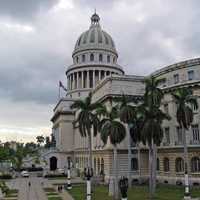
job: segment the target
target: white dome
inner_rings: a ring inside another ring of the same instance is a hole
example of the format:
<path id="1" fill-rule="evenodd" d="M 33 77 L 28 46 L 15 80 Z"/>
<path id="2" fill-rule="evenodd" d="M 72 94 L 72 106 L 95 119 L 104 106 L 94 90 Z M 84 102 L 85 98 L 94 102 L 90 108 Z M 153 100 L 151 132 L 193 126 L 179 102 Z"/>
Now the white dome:
<path id="1" fill-rule="evenodd" d="M 89 50 L 93 49 L 98 50 L 106 50 L 111 52 L 117 55 L 117 53 L 114 42 L 112 38 L 109 34 L 102 30 L 100 25 L 99 22 L 100 19 L 98 15 L 96 13 L 92 15 L 91 20 L 91 25 L 89 29 L 81 34 L 76 43 L 75 48 L 73 54 L 77 53 L 84 50 Z"/>

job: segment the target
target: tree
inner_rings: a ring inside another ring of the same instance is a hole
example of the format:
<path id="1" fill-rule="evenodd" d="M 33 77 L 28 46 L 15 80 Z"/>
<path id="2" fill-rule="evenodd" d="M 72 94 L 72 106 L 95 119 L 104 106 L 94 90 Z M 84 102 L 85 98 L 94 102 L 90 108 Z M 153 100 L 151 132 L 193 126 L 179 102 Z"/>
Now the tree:
<path id="1" fill-rule="evenodd" d="M 48 135 L 46 138 L 45 136 L 45 148 L 50 148 L 51 147 L 51 143 L 50 138 Z"/>
<path id="2" fill-rule="evenodd" d="M 185 192 L 184 196 L 186 197 L 190 196 L 189 187 L 188 168 L 188 153 L 186 137 L 186 130 L 188 130 L 191 125 L 191 124 L 193 121 L 193 111 L 192 106 L 198 108 L 198 105 L 196 97 L 192 95 L 192 90 L 188 88 L 179 88 L 173 92 L 172 95 L 177 105 L 177 110 L 176 114 L 177 122 L 178 122 L 182 132 L 183 137 L 184 155 L 184 160 L 185 180 Z"/>
<path id="3" fill-rule="evenodd" d="M 38 145 L 40 146 L 43 142 L 44 144 L 45 139 L 44 136 L 40 135 L 42 136 L 38 136 L 36 137 Z"/>
<path id="4" fill-rule="evenodd" d="M 156 181 L 156 146 L 159 146 L 162 140 L 163 136 L 163 130 L 161 125 L 163 121 L 163 120 L 168 119 L 169 121 L 170 117 L 167 114 L 163 113 L 160 109 L 161 101 L 163 97 L 163 93 L 161 89 L 157 87 L 160 81 L 160 80 L 157 79 L 153 77 L 151 77 L 145 80 L 145 82 L 146 88 L 145 86 L 144 103 L 140 106 L 140 110 L 142 114 L 141 116 L 142 122 L 141 134 L 141 138 L 144 144 L 148 144 L 149 148 L 149 182 L 150 198 L 152 198 L 155 191 Z"/>
<path id="5" fill-rule="evenodd" d="M 133 102 L 135 105 L 136 101 L 128 96 L 127 96 L 123 94 L 121 98 L 119 99 L 120 103 L 119 112 L 119 116 L 120 120 L 126 124 L 127 125 L 127 129 L 128 135 L 127 133 L 128 147 L 128 172 L 127 176 L 129 179 L 128 178 L 129 188 L 131 185 L 131 144 L 130 129 L 137 124 L 134 123 L 136 116 L 136 108 L 137 107 L 133 106 Z M 132 136 L 134 134 L 133 132 Z"/>
<path id="6" fill-rule="evenodd" d="M 75 122 L 76 123 L 78 124 L 79 131 L 82 137 L 87 137 L 88 139 L 89 158 L 88 169 L 87 171 L 88 173 L 93 171 L 92 166 L 92 128 L 93 130 L 93 135 L 96 136 L 99 122 L 99 120 L 96 114 L 94 113 L 96 109 L 101 107 L 101 104 L 97 103 L 92 103 L 92 95 L 90 92 L 89 95 L 83 100 L 76 100 L 71 106 L 72 109 L 77 109 L 78 115 L 78 116 Z M 88 187 L 91 188 L 91 183 L 89 175 L 88 178 Z"/>
<path id="7" fill-rule="evenodd" d="M 112 145 L 113 145 L 114 157 L 114 198 L 117 199 L 118 199 L 118 180 L 117 161 L 117 144 L 119 144 L 123 141 L 126 136 L 126 130 L 123 124 L 117 120 L 119 117 L 119 112 L 117 106 L 113 107 L 111 105 L 111 108 L 106 108 L 108 107 L 101 108 L 101 110 L 97 110 L 97 113 L 104 116 L 100 123 L 99 128 L 101 134 L 101 138 L 104 144 L 107 144 L 108 138 L 109 138 Z"/>

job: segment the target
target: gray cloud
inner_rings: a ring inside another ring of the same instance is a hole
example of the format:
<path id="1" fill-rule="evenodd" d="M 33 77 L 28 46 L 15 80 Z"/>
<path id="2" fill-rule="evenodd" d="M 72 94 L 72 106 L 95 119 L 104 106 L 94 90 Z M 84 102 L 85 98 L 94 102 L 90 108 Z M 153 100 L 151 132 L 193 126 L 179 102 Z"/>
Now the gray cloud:
<path id="1" fill-rule="evenodd" d="M 58 0 L 17 0 L 0 0 L 0 16 L 3 16 L 15 19 L 15 20 L 26 21 L 31 20 L 29 19 L 34 18 L 35 15 L 40 12 L 45 12 L 57 3 L 58 3 Z"/>
<path id="2" fill-rule="evenodd" d="M 96 7 L 101 19 L 102 28 L 108 32 L 113 38 L 116 44 L 119 55 L 119 64 L 123 66 L 124 70 L 129 74 L 143 75 L 148 74 L 159 68 L 186 59 L 196 57 L 200 55 L 200 45 L 198 19 L 200 18 L 199 1 L 176 0 L 172 1 L 154 0 L 147 1 L 143 0 L 127 0 L 123 1 L 117 0 L 110 1 L 90 0 L 54 0 L 24 0 L 16 1 L 10 0 L 0 1 L 0 99 L 4 100 L 0 107 L 6 107 L 7 100 L 9 100 L 9 106 L 13 112 L 20 112 L 14 107 L 32 104 L 31 108 L 40 108 L 36 111 L 47 109 L 45 105 L 55 105 L 57 100 L 58 92 L 58 81 L 61 79 L 66 86 L 65 69 L 72 63 L 71 54 L 78 36 L 90 26 L 90 17 Z M 45 126 L 49 127 L 49 119 L 51 118 L 49 111 L 45 115 L 38 113 L 37 121 L 34 114 L 31 110 L 19 116 L 22 122 L 30 114 L 29 122 L 24 126 L 30 126 L 37 127 L 38 121 Z M 8 127 L 12 112 L 10 111 L 9 117 L 5 114 L 4 122 Z"/>

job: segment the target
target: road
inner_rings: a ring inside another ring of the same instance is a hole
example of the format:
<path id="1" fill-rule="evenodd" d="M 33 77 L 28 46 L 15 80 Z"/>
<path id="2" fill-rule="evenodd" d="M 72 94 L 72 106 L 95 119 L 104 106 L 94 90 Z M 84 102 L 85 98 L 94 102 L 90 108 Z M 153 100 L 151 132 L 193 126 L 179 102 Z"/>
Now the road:
<path id="1" fill-rule="evenodd" d="M 47 186 L 47 183 L 45 179 L 36 177 L 31 177 L 29 178 L 18 178 L 10 182 L 10 186 L 19 190 L 19 193 L 18 200 L 47 200 L 47 198 L 42 188 L 41 182 L 42 184 L 42 181 L 45 187 Z M 30 183 L 31 186 L 29 186 L 29 181 Z"/>

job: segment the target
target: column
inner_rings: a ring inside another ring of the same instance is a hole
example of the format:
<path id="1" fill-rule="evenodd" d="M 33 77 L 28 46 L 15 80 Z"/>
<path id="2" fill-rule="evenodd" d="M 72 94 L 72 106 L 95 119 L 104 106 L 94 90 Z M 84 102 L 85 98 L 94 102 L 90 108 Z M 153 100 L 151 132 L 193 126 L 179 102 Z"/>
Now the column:
<path id="1" fill-rule="evenodd" d="M 77 86 L 78 90 L 80 87 L 80 83 L 79 76 L 80 72 L 78 70 L 77 75 Z"/>
<path id="2" fill-rule="evenodd" d="M 72 75 L 72 91 L 74 88 L 74 72 Z"/>
<path id="3" fill-rule="evenodd" d="M 68 74 L 68 90 L 70 90 L 70 76 Z"/>
<path id="4" fill-rule="evenodd" d="M 95 70 L 93 70 L 93 88 L 95 88 Z"/>
<path id="5" fill-rule="evenodd" d="M 77 90 L 78 86 L 78 72 L 75 73 L 76 77 L 75 75 L 76 79 L 74 80 L 76 81 L 75 85 Z"/>
<path id="6" fill-rule="evenodd" d="M 81 77 L 82 87 L 80 88 L 84 88 L 84 71 L 81 72 Z"/>
<path id="7" fill-rule="evenodd" d="M 87 71 L 87 77 L 86 86 L 87 84 L 86 88 L 89 88 L 90 84 L 89 86 L 89 71 Z"/>
<path id="8" fill-rule="evenodd" d="M 70 90 L 72 90 L 72 75 L 70 73 Z"/>
<path id="9" fill-rule="evenodd" d="M 101 70 L 98 70 L 98 74 L 99 80 L 98 79 L 99 83 L 101 79 Z"/>

